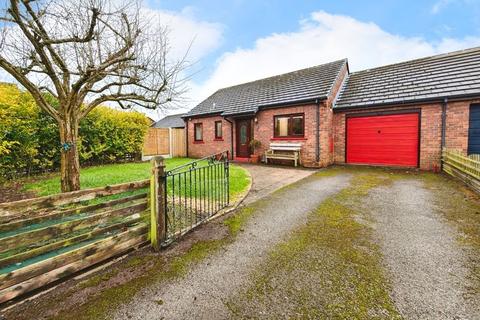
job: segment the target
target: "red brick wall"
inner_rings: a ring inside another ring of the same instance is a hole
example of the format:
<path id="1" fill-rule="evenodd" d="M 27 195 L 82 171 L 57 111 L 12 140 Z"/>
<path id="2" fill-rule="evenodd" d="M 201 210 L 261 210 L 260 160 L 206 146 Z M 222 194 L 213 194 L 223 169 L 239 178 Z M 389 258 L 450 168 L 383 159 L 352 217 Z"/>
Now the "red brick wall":
<path id="1" fill-rule="evenodd" d="M 226 120 L 219 116 L 214 117 L 194 118 L 187 122 L 188 130 L 188 157 L 199 158 L 227 150 L 230 151 L 231 147 L 230 141 L 231 137 L 231 125 Z M 194 123 L 202 123 L 203 129 L 203 142 L 194 142 Z M 215 140 L 215 121 L 222 121 L 223 140 Z"/>
<path id="2" fill-rule="evenodd" d="M 480 103 L 480 99 L 475 101 L 467 101 L 449 102 L 447 107 L 446 132 L 446 147 L 452 149 L 460 151 L 466 154 L 468 147 L 468 138 L 469 116 L 469 111 L 471 103 Z"/>
<path id="3" fill-rule="evenodd" d="M 271 142 L 286 142 L 299 143 L 302 145 L 301 152 L 301 163 L 305 166 L 316 166 L 315 159 L 315 138 L 316 104 L 309 105 L 277 108 L 264 110 L 257 113 L 256 118 L 256 123 L 252 118 L 253 138 L 261 142 L 261 147 L 257 150 L 262 156 L 269 147 Z M 215 116 L 217 117 L 194 118 L 188 121 L 188 142 L 189 156 L 197 158 L 202 157 L 218 152 L 231 149 L 230 140 L 230 125 L 223 117 Z M 294 114 L 303 112 L 305 121 L 305 136 L 301 139 L 274 139 L 274 131 L 273 118 L 277 115 Z M 214 123 L 219 120 L 223 120 L 223 141 L 216 141 L 214 135 Z M 203 127 L 203 142 L 194 142 L 194 123 L 202 123 Z M 235 124 L 234 127 L 234 153 L 236 153 L 235 138 Z M 328 138 L 322 137 L 326 142 Z M 321 109 L 326 109 L 323 105 Z"/>
<path id="4" fill-rule="evenodd" d="M 334 122 L 333 107 L 333 103 L 337 97 L 337 96 L 347 74 L 347 65 L 345 65 L 339 74 L 336 81 L 333 86 L 331 93 L 326 102 L 324 107 L 321 108 L 320 119 L 321 117 L 320 126 L 320 166 L 327 166 L 333 163 L 335 158 L 334 153 L 334 134 L 335 130 L 333 120 Z"/>
<path id="5" fill-rule="evenodd" d="M 315 165 L 315 135 L 316 131 L 315 127 L 316 115 L 316 110 L 317 106 L 314 104 L 310 105 L 289 107 L 285 107 L 274 109 L 269 109 L 258 112 L 256 116 L 257 121 L 254 125 L 254 138 L 261 141 L 262 145 L 259 150 L 262 155 L 268 148 L 271 142 L 299 143 L 302 145 L 301 150 L 301 161 L 302 165 L 310 167 Z M 305 122 L 304 137 L 303 139 L 274 139 L 274 126 L 273 122 L 274 116 L 290 114 L 295 114 L 297 113 L 303 113 Z"/>
<path id="6" fill-rule="evenodd" d="M 421 109 L 421 130 L 420 153 L 420 168 L 423 170 L 431 170 L 435 171 L 440 168 L 441 150 L 441 121 L 442 103 L 417 105 L 391 107 L 382 109 L 375 109 L 375 111 L 386 111 L 416 109 Z M 472 101 L 449 102 L 447 108 L 446 135 L 446 147 L 458 150 L 466 153 L 468 145 L 468 136 L 469 108 L 470 104 L 480 102 L 480 100 Z M 335 113 L 333 121 L 334 133 L 334 143 L 335 163 L 345 163 L 345 115 L 347 112 Z M 358 111 L 352 111 L 347 113 L 361 113 L 368 112 L 368 110 L 362 110 Z"/>

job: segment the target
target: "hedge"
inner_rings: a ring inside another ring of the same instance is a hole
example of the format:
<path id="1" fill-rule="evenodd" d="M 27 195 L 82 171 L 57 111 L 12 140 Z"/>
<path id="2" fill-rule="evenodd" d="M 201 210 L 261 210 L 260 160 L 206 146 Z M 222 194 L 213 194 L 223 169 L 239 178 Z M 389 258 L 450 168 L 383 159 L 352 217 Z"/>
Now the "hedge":
<path id="1" fill-rule="evenodd" d="M 20 175 L 26 175 L 59 170 L 60 148 L 58 128 L 55 121 L 37 107 L 31 96 L 13 84 L 0 84 L 0 180 L 7 179 Z M 148 128 L 149 122 L 146 116 L 138 112 L 127 112 L 105 107 L 98 107 L 80 122 L 78 145 L 81 165 L 91 165 L 136 160 L 140 158 L 145 134 Z"/>

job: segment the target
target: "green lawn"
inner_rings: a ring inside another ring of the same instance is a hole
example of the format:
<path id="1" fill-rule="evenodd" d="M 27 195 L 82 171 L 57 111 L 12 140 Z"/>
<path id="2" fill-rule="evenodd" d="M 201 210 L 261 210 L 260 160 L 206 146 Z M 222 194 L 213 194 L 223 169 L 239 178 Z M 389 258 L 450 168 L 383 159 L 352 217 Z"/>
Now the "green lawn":
<path id="1" fill-rule="evenodd" d="M 151 166 L 150 162 L 144 162 L 140 163 L 133 163 L 117 164 L 89 167 L 81 169 L 81 175 L 80 180 L 82 189 L 92 188 L 133 181 L 148 179 L 151 173 Z M 60 192 L 60 178 L 58 174 L 44 179 L 40 179 L 33 182 L 27 183 L 23 186 L 25 190 L 36 192 L 40 196 L 54 194 Z M 235 165 L 230 165 L 230 196 L 234 197 L 242 193 L 248 187 L 250 180 L 248 173 L 242 168 Z M 188 158 L 173 158 L 171 159 L 166 159 L 166 166 L 168 170 L 187 163 L 193 160 Z"/>

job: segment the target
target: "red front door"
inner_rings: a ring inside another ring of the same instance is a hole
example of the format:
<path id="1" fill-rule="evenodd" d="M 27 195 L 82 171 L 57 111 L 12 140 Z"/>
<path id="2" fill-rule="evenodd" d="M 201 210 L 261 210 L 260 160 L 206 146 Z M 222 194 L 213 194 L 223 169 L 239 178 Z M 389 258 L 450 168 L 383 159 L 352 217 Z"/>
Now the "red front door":
<path id="1" fill-rule="evenodd" d="M 236 141 L 237 157 L 250 157 L 250 151 L 251 129 L 251 119 L 244 119 L 242 120 L 236 120 Z"/>
<path id="2" fill-rule="evenodd" d="M 410 113 L 408 114 L 400 114 L 356 117 L 347 118 L 346 143 L 346 162 L 356 164 L 399 166 L 418 167 L 419 137 L 419 113 Z"/>

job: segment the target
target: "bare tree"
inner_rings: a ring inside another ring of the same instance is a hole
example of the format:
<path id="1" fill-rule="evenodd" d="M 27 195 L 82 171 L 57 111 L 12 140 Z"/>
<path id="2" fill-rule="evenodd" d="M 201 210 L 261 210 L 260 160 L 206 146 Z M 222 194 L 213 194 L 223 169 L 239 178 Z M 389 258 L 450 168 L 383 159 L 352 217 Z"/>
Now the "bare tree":
<path id="1" fill-rule="evenodd" d="M 38 106 L 58 122 L 61 145 L 61 186 L 63 192 L 80 189 L 77 141 L 79 121 L 100 104 L 114 103 L 123 108 L 140 107 L 152 109 L 165 108 L 171 100 L 182 92 L 184 81 L 177 79 L 185 66 L 185 59 L 170 61 L 168 54 L 167 29 L 159 25 L 159 20 L 149 19 L 143 15 L 140 3 L 131 0 L 124 4 L 116 0 L 8 0 L 0 18 L 2 26 L 0 33 L 0 67 L 13 76 L 24 88 L 30 92 Z M 48 95 L 55 97 L 49 100 Z"/>

